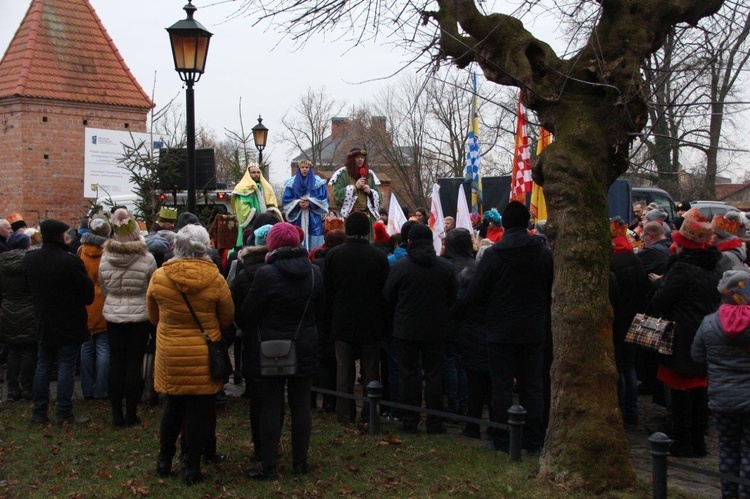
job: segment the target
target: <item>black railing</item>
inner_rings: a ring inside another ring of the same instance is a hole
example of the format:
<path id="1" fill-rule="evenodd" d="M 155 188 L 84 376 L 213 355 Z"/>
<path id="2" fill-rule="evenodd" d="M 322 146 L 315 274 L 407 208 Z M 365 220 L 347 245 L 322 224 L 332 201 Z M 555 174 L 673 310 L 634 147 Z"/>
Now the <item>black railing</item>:
<path id="1" fill-rule="evenodd" d="M 380 407 L 385 407 L 421 413 L 439 417 L 445 420 L 476 424 L 480 426 L 509 431 L 509 457 L 512 462 L 521 462 L 523 430 L 526 412 L 522 406 L 514 405 L 508 410 L 509 418 L 509 423 L 505 424 L 427 408 L 408 405 L 382 399 L 383 385 L 378 381 L 371 381 L 366 388 L 367 396 L 350 394 L 313 386 L 312 391 L 314 392 L 362 402 L 369 405 L 369 434 L 376 435 L 380 433 Z"/>
<path id="2" fill-rule="evenodd" d="M 669 447 L 672 442 L 666 434 L 658 432 L 650 436 L 652 463 L 652 497 L 655 499 L 666 499 L 667 495 L 668 473 L 668 467 L 670 467 L 719 479 L 722 481 L 735 483 L 750 487 L 750 479 L 738 477 L 739 476 L 704 469 L 699 467 L 668 461 L 669 451 Z"/>

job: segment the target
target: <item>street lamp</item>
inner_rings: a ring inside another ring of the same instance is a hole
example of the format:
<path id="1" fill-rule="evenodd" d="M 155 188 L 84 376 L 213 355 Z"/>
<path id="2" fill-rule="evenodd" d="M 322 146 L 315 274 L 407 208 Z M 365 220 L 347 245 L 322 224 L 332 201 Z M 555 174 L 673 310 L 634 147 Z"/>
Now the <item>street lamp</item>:
<path id="1" fill-rule="evenodd" d="M 252 129 L 254 141 L 255 145 L 259 152 L 259 158 L 258 162 L 262 169 L 263 155 L 262 157 L 263 151 L 266 145 L 268 133 L 268 128 L 262 124 L 262 118 L 259 114 L 258 123 Z"/>
<path id="2" fill-rule="evenodd" d="M 188 0 L 188 4 L 183 8 L 188 18 L 179 21 L 168 28 L 175 67 L 181 78 L 186 84 L 187 154 L 187 164 L 186 173 L 187 177 L 188 211 L 196 213 L 196 191 L 195 134 L 195 118 L 193 84 L 199 80 L 204 71 L 207 57 L 209 42 L 212 34 L 208 31 L 198 22 L 192 18 L 197 8 Z"/>

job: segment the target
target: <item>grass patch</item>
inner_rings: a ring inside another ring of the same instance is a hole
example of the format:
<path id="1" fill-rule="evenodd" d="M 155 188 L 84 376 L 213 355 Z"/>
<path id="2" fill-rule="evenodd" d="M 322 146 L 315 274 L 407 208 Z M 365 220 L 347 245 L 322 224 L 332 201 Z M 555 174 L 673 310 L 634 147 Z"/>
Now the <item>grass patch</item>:
<path id="1" fill-rule="evenodd" d="M 93 421 L 85 426 L 58 428 L 52 425 L 35 426 L 30 423 L 32 409 L 25 403 L 0 403 L 0 497 L 64 497 L 77 499 L 93 497 L 323 497 L 341 496 L 392 497 L 435 497 L 458 496 L 532 498 L 547 497 L 587 497 L 559 490 L 537 480 L 538 459 L 524 455 L 522 464 L 510 464 L 507 455 L 489 450 L 485 444 L 451 435 L 406 435 L 399 433 L 396 424 L 383 422 L 381 436 L 368 436 L 355 426 L 341 427 L 332 415 L 315 410 L 309 460 L 314 469 L 312 474 L 296 478 L 291 472 L 291 448 L 288 420 L 282 438 L 278 482 L 258 483 L 245 478 L 243 474 L 256 465 L 248 460 L 252 452 L 248 415 L 248 401 L 231 397 L 226 408 L 218 414 L 218 450 L 229 455 L 227 462 L 203 468 L 207 481 L 188 488 L 182 485 L 179 472 L 166 480 L 155 474 L 161 407 L 151 412 L 141 406 L 142 426 L 116 430 L 111 426 L 110 405 L 105 402 L 75 400 L 75 411 L 78 416 L 89 416 Z M 633 494 L 617 494 L 616 497 L 649 497 L 648 485 L 641 484 Z M 173 469 L 180 472 L 181 467 L 175 458 Z"/>

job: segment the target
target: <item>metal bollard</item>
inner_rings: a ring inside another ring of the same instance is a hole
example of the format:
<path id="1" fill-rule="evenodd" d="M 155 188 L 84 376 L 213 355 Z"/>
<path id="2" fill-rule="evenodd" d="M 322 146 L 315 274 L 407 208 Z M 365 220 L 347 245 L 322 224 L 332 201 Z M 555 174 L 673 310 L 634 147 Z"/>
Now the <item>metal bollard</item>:
<path id="1" fill-rule="evenodd" d="M 382 392 L 383 386 L 380 382 L 375 380 L 367 384 L 367 396 L 369 400 L 369 435 L 375 435 L 380 433 L 380 428 L 379 407 L 382 396 Z"/>
<path id="2" fill-rule="evenodd" d="M 666 434 L 659 432 L 655 432 L 648 438 L 651 445 L 652 467 L 652 497 L 655 499 L 666 499 L 667 495 L 667 457 L 669 454 L 669 447 L 672 442 Z"/>
<path id="3" fill-rule="evenodd" d="M 521 462 L 523 427 L 525 423 L 525 416 L 527 412 L 521 405 L 514 405 L 508 409 L 509 419 L 508 423 L 509 425 L 510 440 L 509 445 L 509 458 L 511 462 Z"/>

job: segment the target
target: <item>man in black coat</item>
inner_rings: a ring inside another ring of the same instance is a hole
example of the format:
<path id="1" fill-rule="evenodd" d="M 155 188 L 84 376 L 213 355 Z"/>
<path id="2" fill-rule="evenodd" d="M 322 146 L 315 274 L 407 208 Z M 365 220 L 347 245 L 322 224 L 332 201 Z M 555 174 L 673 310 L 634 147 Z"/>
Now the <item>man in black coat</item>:
<path id="1" fill-rule="evenodd" d="M 545 327 L 550 311 L 552 276 L 553 269 L 551 252 L 542 238 L 530 235 L 527 230 L 530 215 L 528 209 L 521 203 L 515 201 L 508 204 L 502 215 L 502 223 L 505 229 L 503 239 L 486 250 L 466 293 L 457 308 L 458 316 L 462 315 L 469 304 L 485 306 L 485 321 L 490 349 L 490 365 L 492 385 L 492 421 L 508 423 L 508 410 L 513 403 L 513 379 L 517 379 L 520 396 L 520 402 L 527 412 L 523 441 L 524 449 L 535 454 L 540 452 L 544 441 L 543 358 Z M 508 448 L 507 434 L 495 431 L 492 445 L 499 450 Z"/>
<path id="2" fill-rule="evenodd" d="M 355 379 L 355 359 L 360 358 L 362 381 L 364 388 L 372 381 L 379 381 L 379 366 L 381 345 L 385 330 L 385 318 L 382 291 L 389 272 L 388 260 L 384 252 L 372 246 L 368 240 L 370 229 L 369 217 L 364 212 L 354 212 L 345 220 L 345 231 L 348 238 L 344 243 L 329 250 L 325 258 L 324 282 L 326 286 L 327 322 L 334 340 L 337 363 L 337 392 L 352 393 Z M 351 405 L 348 399 L 338 398 L 336 405 L 337 420 L 341 423 L 351 422 Z M 363 407 L 363 421 L 370 415 Z"/>
<path id="3" fill-rule="evenodd" d="M 38 359 L 33 385 L 33 400 L 32 421 L 40 424 L 48 422 L 49 386 L 52 367 L 56 359 L 58 365 L 56 411 L 56 423 L 87 423 L 89 418 L 74 419 L 72 403 L 76 360 L 82 343 L 89 339 L 86 306 L 94 301 L 94 286 L 81 259 L 70 253 L 63 237 L 69 226 L 59 220 L 43 220 L 40 225 L 43 243 L 41 249 L 27 252 L 23 264 L 24 274 L 31 290 L 37 322 L 37 337 L 39 342 Z"/>
<path id="4" fill-rule="evenodd" d="M 389 316 L 393 318 L 393 342 L 398 354 L 400 400 L 405 404 L 421 408 L 422 400 L 422 377 L 424 381 L 424 397 L 427 409 L 443 410 L 442 374 L 446 342 L 452 332 L 449 310 L 455 301 L 457 284 L 452 265 L 445 259 L 439 257 L 435 254 L 432 230 L 425 224 L 416 224 L 409 230 L 407 255 L 392 266 L 383 292 Z M 416 433 L 421 413 L 409 411 L 402 414 L 402 430 L 409 433 Z M 428 414 L 426 425 L 428 433 L 442 433 L 446 430 L 441 420 Z M 420 358 L 423 375 L 420 377 Z"/>
<path id="5" fill-rule="evenodd" d="M 666 237 L 665 231 L 661 223 L 655 222 L 649 222 L 644 225 L 642 234 L 641 236 L 643 247 L 637 254 L 644 268 L 646 274 L 656 274 L 660 276 L 665 273 L 670 257 L 670 250 L 671 240 Z"/>

